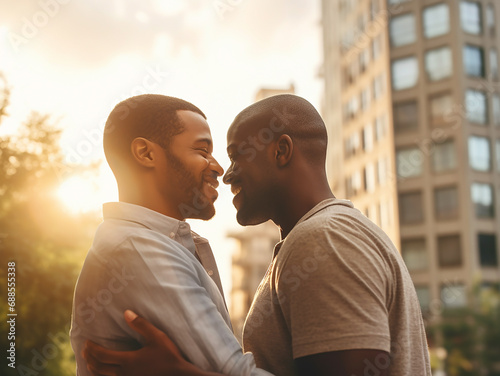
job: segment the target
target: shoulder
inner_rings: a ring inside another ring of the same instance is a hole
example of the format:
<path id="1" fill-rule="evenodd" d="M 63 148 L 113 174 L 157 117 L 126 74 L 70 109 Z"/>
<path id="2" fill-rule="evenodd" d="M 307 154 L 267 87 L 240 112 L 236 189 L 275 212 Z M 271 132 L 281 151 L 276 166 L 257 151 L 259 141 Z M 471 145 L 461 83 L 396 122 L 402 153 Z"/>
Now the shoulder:
<path id="1" fill-rule="evenodd" d="M 99 226 L 96 232 L 92 246 L 89 251 L 87 259 L 98 261 L 107 265 L 119 263 L 120 265 L 129 264 L 133 265 L 138 262 L 148 264 L 154 263 L 161 259 L 169 260 L 170 263 L 181 262 L 179 263 L 191 262 L 195 259 L 191 252 L 173 239 L 165 234 L 153 230 L 136 223 L 118 220 L 107 220 Z"/>
<path id="2" fill-rule="evenodd" d="M 388 274 L 389 270 L 390 258 L 399 257 L 399 253 L 385 233 L 356 209 L 345 205 L 330 205 L 296 226 L 286 238 L 277 256 L 276 264 L 279 269 L 283 270 L 289 265 L 296 265 L 316 261 L 320 269 L 325 269 L 337 268 L 341 265 L 353 271 L 357 271 L 378 269 L 379 273 Z"/>
<path id="3" fill-rule="evenodd" d="M 335 244 L 339 244 L 351 239 L 351 235 L 359 235 L 367 226 L 363 216 L 359 211 L 353 208 L 342 205 L 331 205 L 321 210 L 295 226 L 284 241 L 282 248 L 285 252 L 284 253 L 292 251 L 297 247 L 306 247 L 309 249 L 313 247 L 331 247 Z"/>

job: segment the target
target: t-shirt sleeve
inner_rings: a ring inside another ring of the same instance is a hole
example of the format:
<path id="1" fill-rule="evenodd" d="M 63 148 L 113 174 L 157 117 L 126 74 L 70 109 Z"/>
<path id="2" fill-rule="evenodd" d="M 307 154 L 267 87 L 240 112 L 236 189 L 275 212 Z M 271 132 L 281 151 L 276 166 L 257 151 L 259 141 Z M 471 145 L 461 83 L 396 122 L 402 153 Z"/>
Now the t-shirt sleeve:
<path id="1" fill-rule="evenodd" d="M 355 231 L 352 223 L 331 221 L 327 226 L 313 227 L 309 226 L 297 231 L 284 244 L 278 256 L 275 280 L 278 297 L 283 314 L 291 335 L 294 358 L 326 352 L 355 349 L 376 349 L 390 352 L 390 337 L 386 299 L 390 282 L 386 265 L 375 249 L 375 243 Z"/>

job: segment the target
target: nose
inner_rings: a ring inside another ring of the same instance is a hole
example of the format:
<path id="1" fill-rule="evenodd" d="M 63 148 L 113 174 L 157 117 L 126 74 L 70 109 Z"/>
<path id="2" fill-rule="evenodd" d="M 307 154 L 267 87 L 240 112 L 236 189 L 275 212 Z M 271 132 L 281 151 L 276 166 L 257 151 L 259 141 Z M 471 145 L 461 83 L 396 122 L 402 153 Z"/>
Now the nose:
<path id="1" fill-rule="evenodd" d="M 212 157 L 210 161 L 210 169 L 213 171 L 219 176 L 223 175 L 224 171 L 222 167 L 220 165 L 215 158 Z"/>
<path id="2" fill-rule="evenodd" d="M 231 184 L 231 183 L 233 179 L 233 164 L 231 164 L 229 168 L 227 170 L 224 176 L 223 177 L 223 183 L 226 184 Z"/>

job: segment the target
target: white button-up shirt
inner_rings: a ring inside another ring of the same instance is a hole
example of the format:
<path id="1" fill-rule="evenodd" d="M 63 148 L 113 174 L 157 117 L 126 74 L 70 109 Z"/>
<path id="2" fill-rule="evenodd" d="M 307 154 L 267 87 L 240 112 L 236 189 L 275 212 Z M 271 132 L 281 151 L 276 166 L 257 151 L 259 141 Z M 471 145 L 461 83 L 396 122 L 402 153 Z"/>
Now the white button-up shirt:
<path id="1" fill-rule="evenodd" d="M 270 375 L 264 371 L 256 368 L 253 355 L 249 353 L 244 354 L 233 334 L 221 287 L 219 274 L 208 241 L 192 232 L 188 223 L 179 221 L 143 207 L 121 202 L 105 204 L 103 208 L 104 220 L 97 231 L 76 285 L 72 313 L 71 343 L 77 360 L 77 375 L 89 375 L 81 354 L 85 341 L 89 339 L 110 349 L 129 350 L 140 348 L 144 343 L 144 339 L 128 327 L 123 317 L 124 310 L 130 309 L 151 322 L 170 337 L 189 361 L 205 370 L 231 375 Z"/>

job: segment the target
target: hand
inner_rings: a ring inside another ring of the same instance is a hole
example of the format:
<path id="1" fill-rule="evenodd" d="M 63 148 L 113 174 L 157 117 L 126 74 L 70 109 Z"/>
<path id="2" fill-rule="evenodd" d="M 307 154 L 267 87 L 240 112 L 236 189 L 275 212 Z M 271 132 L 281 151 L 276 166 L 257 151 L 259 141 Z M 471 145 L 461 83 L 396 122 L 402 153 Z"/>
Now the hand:
<path id="1" fill-rule="evenodd" d="M 146 374 L 150 376 L 177 375 L 198 375 L 203 373 L 190 363 L 184 360 L 180 352 L 176 346 L 167 336 L 167 335 L 143 318 L 128 309 L 124 315 L 127 324 L 134 330 L 145 338 L 145 346 L 139 350 L 133 351 L 113 351 L 102 347 L 88 340 L 83 351 L 83 357 L 88 363 L 87 367 L 92 374 L 96 376 L 141 376 Z"/>

